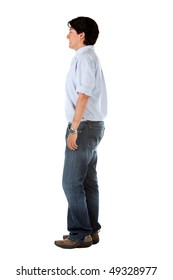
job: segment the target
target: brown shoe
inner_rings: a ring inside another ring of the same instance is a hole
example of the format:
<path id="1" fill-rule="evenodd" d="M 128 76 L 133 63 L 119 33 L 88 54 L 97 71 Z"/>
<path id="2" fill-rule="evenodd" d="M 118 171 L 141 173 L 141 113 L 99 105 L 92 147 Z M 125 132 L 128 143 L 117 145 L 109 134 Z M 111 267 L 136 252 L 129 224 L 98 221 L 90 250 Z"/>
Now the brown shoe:
<path id="1" fill-rule="evenodd" d="M 66 249 L 80 248 L 84 248 L 88 247 L 92 245 L 92 240 L 91 235 L 87 235 L 82 242 L 74 241 L 68 238 L 68 237 L 62 240 L 58 240 L 54 242 L 56 246 Z"/>
<path id="2" fill-rule="evenodd" d="M 92 239 L 92 243 L 93 245 L 98 243 L 100 239 L 99 240 L 99 236 L 98 232 L 100 231 L 95 231 L 97 232 L 93 232 L 91 235 Z M 69 238 L 68 237 L 69 235 L 63 235 L 63 239 Z"/>
<path id="3" fill-rule="evenodd" d="M 99 241 L 100 240 L 99 237 L 98 231 L 94 232 L 93 232 L 91 236 L 92 236 L 92 238 L 93 244 L 97 244 Z"/>

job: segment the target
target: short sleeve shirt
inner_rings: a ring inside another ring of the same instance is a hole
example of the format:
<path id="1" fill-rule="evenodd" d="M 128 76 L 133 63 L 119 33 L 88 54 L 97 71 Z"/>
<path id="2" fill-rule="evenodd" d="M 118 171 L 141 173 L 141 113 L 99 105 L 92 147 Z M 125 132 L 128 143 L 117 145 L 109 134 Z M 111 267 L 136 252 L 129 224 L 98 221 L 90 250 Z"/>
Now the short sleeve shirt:
<path id="1" fill-rule="evenodd" d="M 86 110 L 82 120 L 98 121 L 102 121 L 106 117 L 107 113 L 107 95 L 105 81 L 102 69 L 98 58 L 95 52 L 94 46 L 90 46 L 92 45 L 83 47 L 76 51 L 76 54 L 71 63 L 71 66 L 66 79 L 66 98 L 65 107 L 66 117 L 69 122 L 72 122 L 74 116 L 75 108 L 79 93 L 82 93 L 89 96 Z"/>

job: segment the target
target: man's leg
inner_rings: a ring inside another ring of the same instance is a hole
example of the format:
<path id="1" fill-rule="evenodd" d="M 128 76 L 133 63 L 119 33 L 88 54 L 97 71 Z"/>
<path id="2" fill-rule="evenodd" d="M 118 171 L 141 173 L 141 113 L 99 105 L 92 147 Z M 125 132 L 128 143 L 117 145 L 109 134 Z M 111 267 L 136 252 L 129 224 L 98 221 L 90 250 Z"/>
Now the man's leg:
<path id="1" fill-rule="evenodd" d="M 66 146 L 65 157 L 63 176 L 63 187 L 68 203 L 68 231 L 70 232 L 69 239 L 76 241 L 83 241 L 84 237 L 92 232 L 88 210 L 85 191 L 84 188 L 84 183 L 87 172 L 88 166 L 88 150 L 86 147 L 86 131 L 84 130 L 80 135 L 78 142 L 78 149 L 74 151 L 69 150 Z"/>
<path id="2" fill-rule="evenodd" d="M 88 210 L 92 231 L 93 232 L 94 232 L 98 231 L 101 227 L 98 221 L 99 211 L 99 188 L 98 184 L 96 167 L 97 161 L 97 152 L 95 149 L 92 153 L 92 158 L 88 166 L 88 169 L 86 177 L 84 184 L 84 189 L 86 194 L 86 198 Z"/>

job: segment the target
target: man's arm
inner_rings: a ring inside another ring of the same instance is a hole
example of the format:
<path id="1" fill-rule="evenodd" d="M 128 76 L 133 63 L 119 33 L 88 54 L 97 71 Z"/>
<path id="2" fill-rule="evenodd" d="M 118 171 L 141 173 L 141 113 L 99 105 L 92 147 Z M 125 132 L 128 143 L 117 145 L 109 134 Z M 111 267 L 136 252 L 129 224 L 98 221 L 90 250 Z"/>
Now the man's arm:
<path id="1" fill-rule="evenodd" d="M 71 128 L 76 129 L 77 129 L 81 121 L 86 109 L 87 103 L 89 98 L 90 97 L 82 93 L 79 93 L 78 99 L 76 105 L 74 116 L 72 123 Z M 74 134 L 69 134 L 69 136 L 67 140 L 67 145 L 69 149 L 73 150 L 77 149 L 78 146 L 77 146 L 76 142 L 78 134 L 76 133 Z"/>

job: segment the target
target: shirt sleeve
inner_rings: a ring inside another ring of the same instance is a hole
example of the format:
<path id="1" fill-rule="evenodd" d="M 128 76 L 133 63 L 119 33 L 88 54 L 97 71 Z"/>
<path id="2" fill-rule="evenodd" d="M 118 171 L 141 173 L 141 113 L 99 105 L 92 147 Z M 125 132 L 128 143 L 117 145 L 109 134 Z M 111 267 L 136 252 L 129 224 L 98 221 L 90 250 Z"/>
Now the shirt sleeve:
<path id="1" fill-rule="evenodd" d="M 93 91 L 93 89 L 95 86 L 95 63 L 93 59 L 90 56 L 86 55 L 80 58 L 77 64 L 76 73 L 76 92 L 79 93 L 83 93 L 89 96 L 91 96 Z"/>

